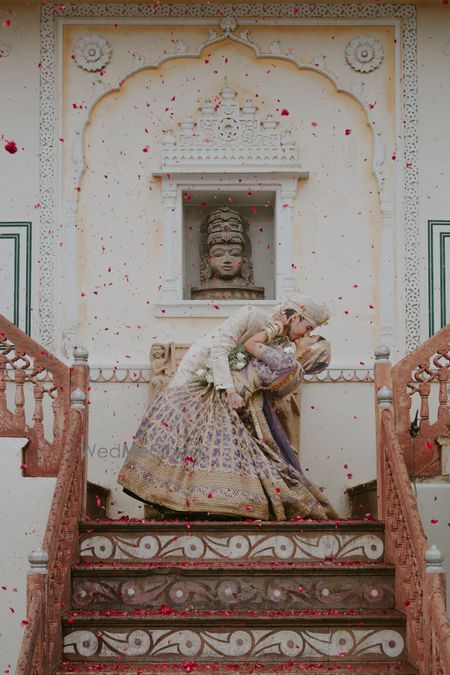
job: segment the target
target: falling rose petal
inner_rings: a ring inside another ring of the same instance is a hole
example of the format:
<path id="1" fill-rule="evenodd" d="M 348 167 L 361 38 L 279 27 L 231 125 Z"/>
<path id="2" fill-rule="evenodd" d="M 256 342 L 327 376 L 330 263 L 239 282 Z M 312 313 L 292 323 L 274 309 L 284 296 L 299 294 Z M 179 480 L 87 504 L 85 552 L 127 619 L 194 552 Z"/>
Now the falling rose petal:
<path id="1" fill-rule="evenodd" d="M 252 509 L 253 508 L 249 505 L 246 505 L 245 508 L 247 511 L 251 511 Z"/>
<path id="2" fill-rule="evenodd" d="M 351 134 L 351 129 L 346 129 L 345 131 L 345 135 L 347 136 Z"/>
<path id="3" fill-rule="evenodd" d="M 312 123 L 311 121 L 311 126 L 316 127 L 318 126 L 318 123 L 313 121 Z"/>
<path id="4" fill-rule="evenodd" d="M 428 441 L 426 443 L 426 448 L 428 449 L 432 449 L 433 447 L 432 443 Z"/>
<path id="5" fill-rule="evenodd" d="M 278 495 L 281 491 L 282 490 L 278 487 L 277 486 L 275 490 Z"/>
<path id="6" fill-rule="evenodd" d="M 27 620 L 22 620 L 20 623 L 20 627 L 23 628 L 28 625 L 29 625 L 30 622 Z"/>
<path id="7" fill-rule="evenodd" d="M 15 613 L 15 612 L 14 608 L 10 607 L 9 606 L 9 610 L 11 614 Z"/>
<path id="8" fill-rule="evenodd" d="M 143 151 L 144 153 L 148 153 L 149 151 L 149 146 L 144 146 Z"/>
<path id="9" fill-rule="evenodd" d="M 433 524 L 433 525 L 438 523 L 440 521 L 437 519 L 431 519 L 431 524 Z"/>
<path id="10" fill-rule="evenodd" d="M 283 108 L 281 111 L 281 115 L 283 116 L 287 116 L 289 115 L 289 111 L 287 109 Z"/>
<path id="11" fill-rule="evenodd" d="M 7 152 L 11 154 L 15 154 L 16 153 L 18 149 L 16 143 L 13 141 L 7 141 L 5 144 L 4 148 Z"/>
<path id="12" fill-rule="evenodd" d="M 353 477 L 352 473 L 348 473 L 347 476 L 348 479 L 352 479 Z"/>
<path id="13" fill-rule="evenodd" d="M 411 603 L 412 602 L 408 599 L 407 598 L 404 602 L 404 606 L 409 606 Z"/>
<path id="14" fill-rule="evenodd" d="M 10 26 L 11 24 L 11 20 L 9 19 L 4 19 L 2 23 L 2 27 L 6 28 Z"/>

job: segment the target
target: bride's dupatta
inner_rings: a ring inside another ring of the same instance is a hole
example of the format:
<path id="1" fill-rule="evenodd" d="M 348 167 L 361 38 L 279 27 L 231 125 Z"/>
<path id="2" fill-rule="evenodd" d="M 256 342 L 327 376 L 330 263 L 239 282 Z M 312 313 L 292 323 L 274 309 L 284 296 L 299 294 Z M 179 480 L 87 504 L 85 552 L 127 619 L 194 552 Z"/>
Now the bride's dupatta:
<path id="1" fill-rule="evenodd" d="M 272 405 L 272 401 L 283 399 L 293 394 L 298 388 L 305 374 L 312 374 L 323 371 L 330 363 L 331 353 L 329 342 L 322 337 L 318 342 L 313 345 L 297 361 L 296 368 L 291 372 L 281 376 L 269 385 L 265 387 L 261 386 L 258 374 L 252 366 L 252 361 L 244 374 L 234 370 L 233 375 L 237 389 L 243 397 L 246 403 L 246 407 L 243 420 L 249 426 L 254 428 L 249 430 L 254 433 L 263 446 L 273 452 L 272 459 L 281 457 L 309 493 L 315 497 L 325 510 L 329 518 L 336 518 L 338 515 L 325 496 L 320 488 L 308 479 L 301 468 L 297 453 L 290 443 L 287 435 Z M 245 413 L 250 419 L 245 420 Z M 289 470 L 291 481 L 293 476 Z"/>

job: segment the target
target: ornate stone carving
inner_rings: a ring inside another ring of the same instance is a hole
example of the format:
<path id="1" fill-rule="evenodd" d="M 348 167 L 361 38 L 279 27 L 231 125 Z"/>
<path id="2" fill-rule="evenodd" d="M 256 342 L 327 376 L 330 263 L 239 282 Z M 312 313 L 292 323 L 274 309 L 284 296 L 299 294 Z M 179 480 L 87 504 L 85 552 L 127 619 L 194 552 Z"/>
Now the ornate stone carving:
<path id="1" fill-rule="evenodd" d="M 280 40 L 273 40 L 270 44 L 269 46 L 270 52 L 274 55 L 280 55 L 284 54 Z"/>
<path id="2" fill-rule="evenodd" d="M 202 236 L 200 254 L 201 258 L 200 267 L 201 286 L 191 288 L 192 298 L 232 299 L 236 298 L 253 299 L 264 299 L 264 288 L 253 285 L 253 268 L 251 260 L 251 242 L 248 235 L 249 223 L 234 209 L 226 206 L 213 210 L 201 227 Z"/>
<path id="3" fill-rule="evenodd" d="M 270 114 L 261 120 L 257 114 L 258 107 L 249 98 L 241 104 L 237 98 L 237 92 L 231 88 L 226 78 L 220 93 L 220 105 L 211 99 L 206 99 L 200 108 L 201 116 L 197 119 L 185 119 L 180 122 L 181 131 L 175 136 L 169 133 L 164 136 L 162 164 L 164 168 L 183 165 L 214 163 L 214 165 L 247 164 L 273 167 L 278 166 L 289 167 L 297 164 L 297 148 L 289 130 L 282 133 L 277 129 L 279 123 Z"/>
<path id="4" fill-rule="evenodd" d="M 87 71 L 95 72 L 101 70 L 109 63 L 111 55 L 111 47 L 108 41 L 103 37 L 96 34 L 90 34 L 81 37 L 75 44 L 74 53 L 76 63 L 81 68 Z"/>
<path id="5" fill-rule="evenodd" d="M 403 180 L 404 226 L 404 264 L 403 277 L 405 296 L 405 338 L 407 351 L 415 349 L 420 343 L 419 277 L 417 271 L 419 267 L 417 128 L 417 62 L 416 7 L 410 3 L 405 5 L 376 3 L 368 4 L 280 4 L 244 3 L 240 5 L 220 4 L 205 5 L 182 3 L 171 5 L 163 4 L 112 4 L 64 4 L 57 12 L 58 19 L 83 17 L 88 18 L 104 17 L 118 19 L 132 17 L 149 19 L 163 17 L 169 22 L 177 18 L 201 18 L 242 17 L 274 19 L 283 18 L 294 23 L 300 19 L 328 19 L 332 24 L 348 18 L 399 19 L 402 44 L 402 80 L 404 108 L 403 120 L 404 158 Z M 39 335 L 41 343 L 48 349 L 52 349 L 56 322 L 55 311 L 55 258 L 54 231 L 56 219 L 55 170 L 56 150 L 54 123 L 55 115 L 55 82 L 58 75 L 55 66 L 55 14 L 53 6 L 44 3 L 41 8 L 41 48 L 40 131 L 40 231 Z M 223 38 L 210 29 L 210 38 Z M 240 40 L 233 33 L 229 33 L 230 39 Z"/>
<path id="6" fill-rule="evenodd" d="M 364 572 L 360 570 L 357 576 L 349 574 L 352 570 L 351 566 L 341 565 L 338 570 L 322 569 L 322 576 L 294 569 L 288 574 L 255 575 L 255 568 L 246 569 L 241 565 L 238 569 L 231 567 L 228 561 L 227 569 L 214 574 L 211 570 L 190 572 L 185 568 L 181 576 L 179 570 L 165 570 L 163 574 L 153 571 L 145 576 L 130 573 L 125 580 L 121 575 L 103 574 L 99 571 L 91 571 L 82 576 L 73 578 L 72 608 L 77 609 L 132 609 L 137 608 L 158 610 L 162 604 L 176 608 L 188 607 L 199 610 L 207 610 L 212 607 L 223 609 L 293 609 L 332 608 L 339 609 L 355 607 L 369 609 L 394 607 L 394 573 L 386 574 L 387 570 Z"/>
<path id="7" fill-rule="evenodd" d="M 237 20 L 233 17 L 224 17 L 220 20 L 219 25 L 222 30 L 223 31 L 227 33 L 230 32 L 234 32 L 238 24 Z"/>
<path id="8" fill-rule="evenodd" d="M 399 627 L 387 629 L 377 626 L 362 628 L 335 626 L 326 626 L 322 631 L 301 627 L 278 629 L 257 629 L 245 626 L 238 629 L 222 627 L 184 627 L 174 629 L 164 625 L 164 631 L 144 626 L 138 629 L 128 627 L 104 626 L 100 618 L 98 632 L 84 625 L 82 629 L 68 628 L 64 640 L 64 654 L 68 660 L 77 660 L 95 656 L 105 661 L 117 661 L 118 656 L 139 659 L 139 657 L 155 661 L 194 658 L 198 660 L 208 660 L 233 656 L 253 662 L 261 660 L 261 653 L 265 658 L 298 657 L 305 659 L 339 661 L 344 656 L 353 660 L 366 660 L 376 655 L 377 660 L 392 661 L 400 659 L 404 654 L 404 629 Z"/>
<path id="9" fill-rule="evenodd" d="M 384 553 L 383 536 L 381 532 L 317 532 L 305 530 L 301 534 L 282 532 L 278 524 L 278 533 L 266 527 L 263 532 L 252 532 L 247 535 L 235 532 L 215 532 L 211 534 L 203 532 L 191 532 L 187 535 L 180 532 L 175 539 L 173 534 L 126 532 L 91 534 L 82 532 L 80 558 L 84 561 L 95 561 L 112 562 L 116 560 L 133 562 L 146 561 L 160 562 L 177 561 L 185 559 L 198 561 L 205 560 L 212 562 L 224 560 L 243 561 L 323 561 L 331 558 L 343 561 L 358 561 L 373 562 L 382 560 Z"/>
<path id="10" fill-rule="evenodd" d="M 179 54 L 183 54 L 187 52 L 188 47 L 185 41 L 181 39 L 176 39 L 174 45 L 174 49 L 175 53 Z"/>
<path id="11" fill-rule="evenodd" d="M 371 36 L 358 36 L 349 42 L 345 51 L 347 62 L 353 69 L 359 72 L 371 72 L 380 66 L 384 57 L 384 50 L 380 41 Z"/>
<path id="12" fill-rule="evenodd" d="M 140 364 L 132 366 L 121 364 L 117 365 L 108 365 L 99 367 L 94 365 L 90 367 L 90 383 L 123 384 L 146 384 L 150 383 L 151 375 L 151 371 L 148 365 Z M 361 367 L 349 367 L 347 368 L 337 368 L 327 369 L 318 374 L 305 376 L 304 383 L 331 383 L 338 384 L 342 383 L 373 384 L 373 369 Z M 180 358 L 187 348 L 187 346 L 181 345 L 172 345 L 173 349 L 180 351 Z"/>
<path id="13" fill-rule="evenodd" d="M 150 352 L 150 397 L 152 402 L 157 396 L 168 384 L 176 369 L 173 359 L 173 352 L 171 344 L 154 343 L 151 347 Z"/>

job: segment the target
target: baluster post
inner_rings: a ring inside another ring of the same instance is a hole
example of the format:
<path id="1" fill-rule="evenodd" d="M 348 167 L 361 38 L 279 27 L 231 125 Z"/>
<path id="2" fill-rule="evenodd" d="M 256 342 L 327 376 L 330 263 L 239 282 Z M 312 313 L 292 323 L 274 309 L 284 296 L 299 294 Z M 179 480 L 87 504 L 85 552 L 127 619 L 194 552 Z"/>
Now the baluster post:
<path id="1" fill-rule="evenodd" d="M 44 437 L 43 416 L 43 402 L 44 390 L 42 385 L 38 384 L 34 384 L 34 398 L 35 404 L 34 411 L 32 416 L 34 428 L 39 438 Z"/>
<path id="2" fill-rule="evenodd" d="M 79 410 L 83 417 L 83 434 L 81 446 L 83 455 L 82 457 L 83 467 L 83 501 L 81 514 L 83 518 L 86 513 L 87 485 L 87 462 L 86 451 L 88 440 L 89 404 L 88 398 L 90 375 L 88 363 L 88 350 L 81 346 L 76 346 L 73 351 L 74 360 L 70 372 L 70 407 L 75 410 Z"/>
<path id="3" fill-rule="evenodd" d="M 46 664 L 49 651 L 49 638 L 47 622 L 46 621 L 48 606 L 47 600 L 48 596 L 48 568 L 49 556 L 43 549 L 37 548 L 28 555 L 29 566 L 30 565 L 27 576 L 27 586 L 26 590 L 27 598 L 27 615 L 29 612 L 32 599 L 36 594 L 40 594 L 43 602 L 42 613 L 39 619 L 41 623 L 40 636 L 40 641 L 41 645 L 38 652 L 38 663 L 43 673 Z"/>
<path id="4" fill-rule="evenodd" d="M 444 555 L 436 545 L 432 544 L 427 550 L 425 554 L 425 566 L 423 582 L 423 636 L 424 640 L 423 651 L 423 660 L 424 673 L 431 673 L 436 672 L 433 655 L 436 651 L 433 642 L 433 623 L 431 611 L 434 594 L 441 592 L 444 599 L 446 598 L 446 573 L 443 565 L 444 559 Z"/>
<path id="5" fill-rule="evenodd" d="M 427 381 L 422 381 L 419 386 L 419 392 L 421 399 L 420 419 L 421 423 L 422 432 L 426 430 L 430 426 L 429 417 L 429 409 L 430 383 Z"/>
<path id="6" fill-rule="evenodd" d="M 439 386 L 439 397 L 438 420 L 445 422 L 448 418 L 448 411 L 450 402 L 448 399 L 448 371 L 449 367 L 448 365 L 445 367 L 440 367 L 438 372 Z"/>
<path id="7" fill-rule="evenodd" d="M 15 410 L 14 412 L 17 426 L 20 428 L 25 428 L 25 413 L 24 409 L 25 399 L 24 393 L 25 371 L 21 369 L 15 369 L 15 382 L 16 386 L 15 395 Z"/>
<path id="8" fill-rule="evenodd" d="M 392 386 L 391 363 L 389 359 L 390 353 L 390 349 L 384 345 L 380 345 L 375 350 L 374 380 L 375 392 L 376 451 L 377 463 L 377 515 L 379 519 L 384 519 L 386 506 L 386 497 L 385 488 L 386 484 L 385 467 L 385 457 L 381 429 L 381 424 L 383 409 L 390 406 L 392 402 Z M 391 398 L 386 398 L 386 391 L 391 392 Z"/>

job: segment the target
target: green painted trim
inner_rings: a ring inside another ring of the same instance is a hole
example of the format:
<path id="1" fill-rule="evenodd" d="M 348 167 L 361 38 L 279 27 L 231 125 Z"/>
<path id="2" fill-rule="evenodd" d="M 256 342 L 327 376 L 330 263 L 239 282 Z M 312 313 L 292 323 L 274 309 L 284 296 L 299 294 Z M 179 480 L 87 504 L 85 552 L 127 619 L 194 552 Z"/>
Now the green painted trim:
<path id="1" fill-rule="evenodd" d="M 9 233 L 10 236 L 18 237 L 18 245 L 19 249 L 17 257 L 15 247 L 15 274 L 14 291 L 15 295 L 14 302 L 14 313 L 13 322 L 19 326 L 20 310 L 20 253 L 25 254 L 25 306 L 24 310 L 25 326 L 20 326 L 29 336 L 31 333 L 31 304 L 32 282 L 32 223 L 28 221 L 9 221 L 7 222 L 0 222 L 0 228 L 24 228 L 25 245 L 20 251 L 20 233 Z M 2 238 L 8 237 L 8 234 L 0 234 Z"/>
<path id="2" fill-rule="evenodd" d="M 447 239 L 450 240 L 450 231 L 447 233 L 440 233 L 440 272 L 441 294 L 441 328 L 447 324 L 447 316 L 446 312 L 447 306 L 447 292 L 446 261 L 446 252 L 445 243 Z"/>
<path id="3" fill-rule="evenodd" d="M 9 239 L 13 241 L 14 249 L 14 272 L 13 295 L 13 322 L 18 326 L 19 318 L 19 308 L 20 310 L 19 301 L 20 277 L 20 233 L 0 233 L 0 240 Z"/>
<path id="4" fill-rule="evenodd" d="M 428 221 L 428 308 L 429 338 L 434 334 L 434 267 L 432 251 L 433 237 L 433 227 L 435 223 L 432 221 Z"/>
<path id="5" fill-rule="evenodd" d="M 433 251 L 433 245 L 435 238 L 434 227 L 448 226 L 448 232 L 439 232 L 439 278 L 441 290 L 439 314 L 439 329 L 445 326 L 447 322 L 446 304 L 447 292 L 447 280 L 445 272 L 446 268 L 445 241 L 450 235 L 450 221 L 446 220 L 428 220 L 428 296 L 429 334 L 430 338 L 434 334 L 436 329 L 434 312 L 435 308 L 434 285 L 435 275 Z"/>

